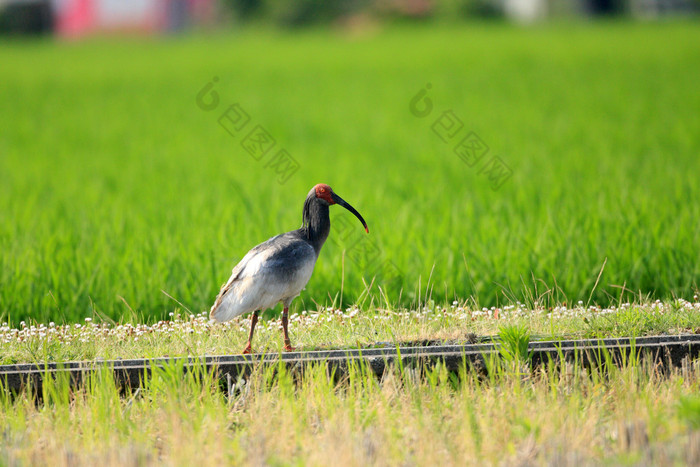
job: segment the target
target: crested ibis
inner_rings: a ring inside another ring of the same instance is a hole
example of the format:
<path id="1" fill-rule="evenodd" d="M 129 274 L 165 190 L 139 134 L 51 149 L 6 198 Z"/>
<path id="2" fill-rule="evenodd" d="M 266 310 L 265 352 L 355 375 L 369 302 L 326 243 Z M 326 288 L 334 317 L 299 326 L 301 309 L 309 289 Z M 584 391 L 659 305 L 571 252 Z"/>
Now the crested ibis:
<path id="1" fill-rule="evenodd" d="M 251 342 L 260 311 L 273 307 L 280 301 L 283 305 L 282 322 L 285 350 L 294 351 L 288 333 L 288 308 L 293 299 L 298 296 L 310 278 L 322 247 L 330 232 L 329 205 L 337 204 L 347 209 L 358 218 L 368 234 L 368 227 L 361 214 L 340 197 L 327 184 L 318 184 L 309 191 L 303 206 L 303 223 L 299 229 L 275 236 L 251 249 L 233 269 L 231 277 L 222 287 L 210 311 L 210 319 L 223 322 L 246 313 L 253 312 L 247 346 L 242 353 L 252 353 Z"/>

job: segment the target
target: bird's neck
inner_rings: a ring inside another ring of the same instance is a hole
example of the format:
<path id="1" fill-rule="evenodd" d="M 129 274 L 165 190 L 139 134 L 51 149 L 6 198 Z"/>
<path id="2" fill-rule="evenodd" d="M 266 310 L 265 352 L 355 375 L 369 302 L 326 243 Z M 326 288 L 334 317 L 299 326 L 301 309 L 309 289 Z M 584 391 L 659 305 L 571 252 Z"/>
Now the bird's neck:
<path id="1" fill-rule="evenodd" d="M 317 254 L 318 254 L 329 234 L 330 230 L 329 207 L 328 205 L 320 201 L 314 196 L 310 196 L 305 200 L 303 211 L 303 215 L 302 234 L 309 240 Z"/>

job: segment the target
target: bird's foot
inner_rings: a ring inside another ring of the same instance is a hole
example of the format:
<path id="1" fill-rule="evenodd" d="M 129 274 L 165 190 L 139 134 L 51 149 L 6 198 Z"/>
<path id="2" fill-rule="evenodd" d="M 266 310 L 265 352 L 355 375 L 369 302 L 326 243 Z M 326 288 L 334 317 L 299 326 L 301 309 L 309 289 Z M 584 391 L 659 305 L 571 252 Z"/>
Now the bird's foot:
<path id="1" fill-rule="evenodd" d="M 253 352 L 253 351 L 250 344 L 248 344 L 245 349 L 244 349 L 242 353 L 245 354 L 252 354 Z"/>
<path id="2" fill-rule="evenodd" d="M 291 345 L 291 342 L 285 342 L 284 350 L 287 352 L 292 352 L 296 350 L 296 348 Z"/>

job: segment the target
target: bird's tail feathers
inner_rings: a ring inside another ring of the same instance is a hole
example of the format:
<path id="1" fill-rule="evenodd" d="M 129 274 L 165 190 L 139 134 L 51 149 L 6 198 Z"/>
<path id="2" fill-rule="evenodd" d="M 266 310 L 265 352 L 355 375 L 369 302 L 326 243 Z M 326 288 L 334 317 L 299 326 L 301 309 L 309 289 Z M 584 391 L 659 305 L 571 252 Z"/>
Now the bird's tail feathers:
<path id="1" fill-rule="evenodd" d="M 241 308 L 240 304 L 230 296 L 222 293 L 217 299 L 211 309 L 210 314 L 210 319 L 220 322 L 228 321 L 246 312 Z"/>

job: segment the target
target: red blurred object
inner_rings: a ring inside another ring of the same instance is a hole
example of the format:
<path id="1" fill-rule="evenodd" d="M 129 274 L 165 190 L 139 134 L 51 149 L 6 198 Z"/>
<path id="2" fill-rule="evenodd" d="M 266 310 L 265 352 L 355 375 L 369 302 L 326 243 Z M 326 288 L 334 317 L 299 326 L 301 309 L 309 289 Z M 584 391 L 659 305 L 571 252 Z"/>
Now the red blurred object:
<path id="1" fill-rule="evenodd" d="M 192 25 L 212 25 L 216 16 L 216 0 L 54 0 L 53 7 L 55 18 L 56 34 L 63 37 L 76 38 L 94 34 L 131 33 L 144 34 L 183 30 Z"/>
<path id="2" fill-rule="evenodd" d="M 68 0 L 57 3 L 55 12 L 56 16 L 55 27 L 56 25 L 56 33 L 63 36 L 72 37 L 83 35 L 89 32 L 94 26 L 93 2 L 90 0 Z"/>

